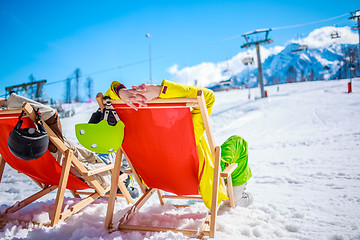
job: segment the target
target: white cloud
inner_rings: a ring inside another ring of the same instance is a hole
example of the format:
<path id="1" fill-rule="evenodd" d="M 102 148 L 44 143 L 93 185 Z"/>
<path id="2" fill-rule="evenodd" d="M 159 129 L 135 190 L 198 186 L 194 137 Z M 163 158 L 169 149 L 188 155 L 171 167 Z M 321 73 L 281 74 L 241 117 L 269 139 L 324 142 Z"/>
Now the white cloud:
<path id="1" fill-rule="evenodd" d="M 333 44 L 357 44 L 358 42 L 358 37 L 356 33 L 352 32 L 350 27 L 346 26 L 347 27 L 337 27 L 328 26 L 320 28 L 319 28 L 312 31 L 306 38 L 298 40 L 299 44 L 304 44 L 308 45 L 309 48 L 324 48 L 328 47 Z M 339 34 L 340 38 L 331 38 L 331 34 L 333 34 L 337 32 Z M 296 42 L 298 41 L 292 40 L 292 42 Z"/>
<path id="2" fill-rule="evenodd" d="M 218 82 L 229 78 L 230 76 L 235 75 L 243 71 L 246 67 L 241 61 L 246 57 L 254 57 L 254 64 L 252 68 L 257 67 L 257 58 L 255 49 L 252 48 L 247 51 L 240 52 L 230 59 L 216 63 L 204 62 L 200 64 L 193 66 L 181 68 L 176 64 L 172 66 L 168 69 L 168 72 L 173 75 L 172 80 L 178 82 L 191 85 L 194 85 L 195 80 L 197 80 L 198 86 L 207 86 L 211 83 Z M 300 40 L 292 40 L 289 42 L 299 42 L 299 44 L 306 44 L 310 48 L 323 48 L 328 47 L 333 44 L 358 44 L 358 35 L 352 32 L 350 27 L 336 27 L 328 26 L 313 30 L 307 37 Z M 282 46 L 276 46 L 268 48 L 261 46 L 260 49 L 262 63 L 271 55 L 281 52 L 285 48 Z M 340 34 L 341 38 L 332 39 L 330 34 L 335 32 L 336 31 Z"/>
<path id="3" fill-rule="evenodd" d="M 247 57 L 254 57 L 254 64 L 253 68 L 257 66 L 257 60 L 256 53 L 255 49 L 250 49 L 246 52 L 247 51 L 240 52 L 234 56 L 230 59 L 220 62 L 216 63 L 204 62 L 200 64 L 194 66 L 186 67 L 179 69 L 179 65 L 175 64 L 168 69 L 168 72 L 174 76 L 171 80 L 182 83 L 190 85 L 195 85 L 195 80 L 197 80 L 197 85 L 203 87 L 207 86 L 212 83 L 217 82 L 228 79 L 231 76 L 235 75 L 243 71 L 247 67 L 243 64 L 242 60 Z M 284 49 L 283 47 L 277 46 L 270 48 L 265 48 L 261 46 L 260 50 L 261 52 L 261 57 L 262 63 L 269 56 L 277 53 Z"/>

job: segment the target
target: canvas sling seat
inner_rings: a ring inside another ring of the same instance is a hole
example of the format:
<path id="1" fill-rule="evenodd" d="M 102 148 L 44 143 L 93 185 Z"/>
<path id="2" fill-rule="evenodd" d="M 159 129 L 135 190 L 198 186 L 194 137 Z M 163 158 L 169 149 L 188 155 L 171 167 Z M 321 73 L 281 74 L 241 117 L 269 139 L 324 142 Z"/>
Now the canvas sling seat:
<path id="1" fill-rule="evenodd" d="M 35 201 L 41 197 L 57 189 L 57 193 L 54 208 L 50 218 L 51 222 L 43 224 L 47 226 L 53 226 L 59 222 L 74 214 L 100 197 L 105 195 L 110 189 L 110 187 L 105 188 L 94 178 L 94 174 L 100 173 L 106 171 L 113 171 L 114 165 L 110 164 L 103 167 L 92 170 L 88 170 L 84 166 L 55 134 L 43 120 L 43 124 L 49 136 L 50 141 L 58 148 L 65 157 L 61 166 L 47 149 L 44 155 L 37 159 L 29 161 L 22 160 L 14 156 L 10 151 L 7 144 L 9 135 L 16 124 L 19 116 L 22 110 L 26 111 L 26 116 L 22 118 L 23 122 L 22 127 L 34 127 L 35 114 L 33 108 L 26 102 L 21 109 L 15 110 L 0 110 L 0 182 L 1 180 L 6 163 L 15 170 L 28 176 L 42 189 L 33 195 L 3 210 L 0 214 L 0 224 L 4 225 L 6 222 L 16 220 L 20 223 L 27 223 L 31 222 L 36 225 L 39 223 L 28 221 L 24 221 L 20 219 L 12 219 L 10 214 L 17 211 Z M 70 190 L 73 196 L 81 199 L 68 208 L 62 211 L 65 191 L 65 189 Z M 128 203 L 134 203 L 130 195 L 122 181 L 127 177 L 126 174 L 122 174 L 117 184 L 121 190 Z M 70 173 L 70 166 L 74 166 L 77 170 L 87 182 L 87 183 Z"/>
<path id="2" fill-rule="evenodd" d="M 215 145 L 209 122 L 209 117 L 202 92 L 199 90 L 197 98 L 155 99 L 147 103 L 148 107 L 141 107 L 136 111 L 125 104 L 120 100 L 112 100 L 112 103 L 125 127 L 124 141 L 121 148 L 117 151 L 117 155 L 124 155 L 132 169 L 132 174 L 139 184 L 143 195 L 120 220 L 116 228 L 112 223 L 117 177 L 117 172 L 122 162 L 116 161 L 112 178 L 112 186 L 109 199 L 105 227 L 114 230 L 159 231 L 168 231 L 181 232 L 185 234 L 196 235 L 200 238 L 205 237 L 214 237 L 215 231 L 215 222 L 218 206 L 218 194 L 212 194 L 212 205 L 204 220 L 204 224 L 201 229 L 182 229 L 148 226 L 126 225 L 129 220 L 136 214 L 154 192 L 158 193 L 160 203 L 164 204 L 166 198 L 179 199 L 188 199 L 203 200 L 199 194 L 199 162 L 191 113 L 191 107 L 200 107 L 208 142 L 214 160 L 213 193 L 218 193 L 221 176 L 226 177 L 229 184 L 227 188 L 231 206 L 234 206 L 231 182 L 231 172 L 238 166 L 234 163 L 221 173 L 220 164 L 220 147 Z M 98 93 L 97 100 L 102 109 L 104 103 L 102 94 Z"/>

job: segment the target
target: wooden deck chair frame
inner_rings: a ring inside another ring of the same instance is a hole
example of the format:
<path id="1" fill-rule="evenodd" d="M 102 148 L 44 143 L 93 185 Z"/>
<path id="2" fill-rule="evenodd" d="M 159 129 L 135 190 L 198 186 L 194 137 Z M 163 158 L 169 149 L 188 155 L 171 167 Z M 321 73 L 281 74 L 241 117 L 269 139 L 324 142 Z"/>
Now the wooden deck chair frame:
<path id="1" fill-rule="evenodd" d="M 71 215 L 76 213 L 97 199 L 102 196 L 108 196 L 107 192 L 110 190 L 110 186 L 106 188 L 102 187 L 100 183 L 92 175 L 107 171 L 114 172 L 114 164 L 110 164 L 101 168 L 93 170 L 87 170 L 81 162 L 75 157 L 73 153 L 60 139 L 43 120 L 43 124 L 48 134 L 49 138 L 65 157 L 63 162 L 61 175 L 58 186 L 47 186 L 33 179 L 32 179 L 41 189 L 40 191 L 8 208 L 3 210 L 0 216 L 0 226 L 5 226 L 6 222 L 15 221 L 22 224 L 32 223 L 36 226 L 41 224 L 36 222 L 17 219 L 10 219 L 6 217 L 6 213 L 13 213 L 30 204 L 45 195 L 57 189 L 57 193 L 55 203 L 50 222 L 42 224 L 46 226 L 53 226 L 59 222 L 64 220 Z M 71 164 L 72 164 L 95 191 L 80 191 L 70 190 L 74 197 L 81 198 L 80 195 L 86 195 L 83 199 L 62 211 L 65 191 L 69 176 Z M 14 110 L 0 110 L 0 117 L 5 114 L 20 114 L 22 110 L 35 122 L 35 113 L 32 107 L 26 102 L 22 107 L 22 109 Z M 128 174 L 122 174 L 118 179 L 116 186 L 118 186 L 123 194 L 117 194 L 115 195 L 125 197 L 128 203 L 134 203 L 130 195 L 123 182 L 126 178 Z M 6 160 L 0 155 L 0 183 L 2 178 L 2 177 L 6 162 Z"/>
<path id="2" fill-rule="evenodd" d="M 177 199 L 189 199 L 202 200 L 201 196 L 187 196 L 165 195 L 161 189 L 149 188 L 143 184 L 141 178 L 134 168 L 132 162 L 121 147 L 117 152 L 117 162 L 116 160 L 112 178 L 112 182 L 105 223 L 105 228 L 110 229 L 110 231 L 116 230 L 113 226 L 112 221 L 115 201 L 116 185 L 118 178 L 118 173 L 121 166 L 121 159 L 124 154 L 132 171 L 134 177 L 138 183 L 143 193 L 143 195 L 120 220 L 117 229 L 122 230 L 148 231 L 155 232 L 168 231 L 179 232 L 190 235 L 197 235 L 198 238 L 205 238 L 209 237 L 213 238 L 215 234 L 215 229 L 216 217 L 218 209 L 217 205 L 218 199 L 218 194 L 213 194 L 211 208 L 205 219 L 204 223 L 200 231 L 196 229 L 183 229 L 156 227 L 144 226 L 125 225 L 131 217 L 133 217 L 151 196 L 156 190 L 161 204 L 164 205 L 164 199 L 168 198 Z M 186 103 L 186 106 L 191 107 L 199 107 L 201 112 L 202 119 L 205 127 L 205 131 L 210 149 L 213 157 L 215 166 L 214 173 L 213 192 L 218 193 L 219 187 L 219 181 L 224 181 L 223 178 L 227 178 L 227 191 L 231 207 L 235 207 L 231 177 L 231 173 L 236 169 L 237 165 L 236 163 L 227 166 L 225 170 L 221 173 L 220 160 L 220 147 L 215 145 L 214 139 L 209 120 L 209 116 L 202 91 L 199 91 L 196 98 L 154 99 L 148 103 Z M 99 93 L 97 98 L 100 108 L 104 108 L 103 94 Z M 120 100 L 112 100 L 112 104 L 123 104 L 124 102 Z M 186 207 L 186 205 L 177 205 L 180 207 Z M 144 108 L 151 108 L 150 106 Z"/>

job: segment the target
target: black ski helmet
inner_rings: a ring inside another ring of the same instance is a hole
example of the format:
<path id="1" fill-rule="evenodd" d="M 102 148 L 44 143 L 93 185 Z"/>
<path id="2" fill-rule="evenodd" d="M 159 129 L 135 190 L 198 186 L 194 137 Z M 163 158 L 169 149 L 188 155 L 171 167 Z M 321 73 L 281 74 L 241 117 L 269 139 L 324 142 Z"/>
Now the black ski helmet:
<path id="1" fill-rule="evenodd" d="M 8 146 L 11 153 L 15 156 L 21 159 L 26 161 L 36 159 L 42 156 L 46 151 L 48 147 L 49 138 L 40 120 L 40 116 L 39 112 L 35 110 L 36 114 L 36 124 L 38 129 L 32 128 L 20 128 L 22 124 L 23 120 L 20 120 L 24 113 L 23 111 L 19 117 L 19 121 L 9 135 L 8 142 Z"/>

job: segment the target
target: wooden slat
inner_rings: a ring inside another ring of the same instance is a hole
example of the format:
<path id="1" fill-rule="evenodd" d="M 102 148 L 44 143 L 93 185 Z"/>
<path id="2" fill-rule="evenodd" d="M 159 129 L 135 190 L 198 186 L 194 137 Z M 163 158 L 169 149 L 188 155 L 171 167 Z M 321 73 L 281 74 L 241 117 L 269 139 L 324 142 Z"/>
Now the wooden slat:
<path id="1" fill-rule="evenodd" d="M 229 198 L 230 206 L 233 208 L 235 208 L 235 203 L 233 189 L 232 180 L 231 173 L 227 179 L 227 193 Z"/>
<path id="2" fill-rule="evenodd" d="M 71 156 L 72 154 L 71 150 L 67 150 L 66 153 L 65 158 L 63 162 L 62 171 L 59 183 L 59 187 L 58 189 L 51 221 L 51 226 L 53 226 L 59 222 L 60 218 L 61 209 L 63 204 L 64 196 L 70 170 L 72 160 Z"/>
<path id="3" fill-rule="evenodd" d="M 142 106 L 138 108 L 140 109 L 155 109 L 170 108 L 167 106 L 161 106 L 152 105 L 148 106 Z M 195 103 L 186 103 L 186 105 L 184 106 L 171 106 L 172 110 L 174 108 L 184 108 L 195 107 L 199 107 L 199 105 Z M 115 109 L 132 109 L 131 107 L 127 106 L 114 106 Z"/>
<path id="4" fill-rule="evenodd" d="M 111 186 L 110 191 L 108 203 L 107 210 L 104 227 L 108 229 L 112 227 L 112 222 L 114 209 L 116 194 L 117 189 L 118 185 L 120 172 L 121 166 L 122 155 L 123 153 L 121 148 L 117 150 L 116 155 L 114 168 L 112 172 L 111 182 Z"/>
<path id="5" fill-rule="evenodd" d="M 1 183 L 3 173 L 5 166 L 6 163 L 4 158 L 0 155 L 0 181 Z"/>
<path id="6" fill-rule="evenodd" d="M 156 190 L 157 189 L 148 189 L 143 196 L 139 199 L 119 221 L 118 227 L 123 224 L 127 224 L 125 223 L 128 222 L 132 216 L 136 214 L 139 210 L 146 202 Z"/>
<path id="7" fill-rule="evenodd" d="M 125 198 L 128 204 L 134 204 L 134 202 L 124 183 L 123 180 L 124 182 L 124 177 L 128 176 L 126 174 L 122 174 L 119 178 L 118 182 L 118 186 L 122 193 L 122 194 Z"/>
<path id="8" fill-rule="evenodd" d="M 3 119 L 7 119 L 8 117 L 3 117 L 1 115 L 19 114 L 23 111 L 20 109 L 16 109 L 12 110 L 1 110 L 0 113 L 0 118 Z M 15 117 L 10 117 L 8 118 L 13 118 Z"/>
<path id="9" fill-rule="evenodd" d="M 61 140 L 46 123 L 47 122 L 43 121 L 43 125 L 49 137 L 49 139 L 57 148 L 64 156 L 66 151 L 67 150 L 69 150 Z M 29 103 L 24 103 L 22 107 L 32 120 L 35 121 L 36 116 L 34 110 Z"/>
<path id="10" fill-rule="evenodd" d="M 198 92 L 197 97 L 200 107 L 201 114 L 204 125 L 207 138 L 209 145 L 209 147 L 213 157 L 214 160 L 215 156 L 215 152 L 214 152 L 216 144 L 215 146 L 215 144 L 214 137 L 211 129 L 210 122 L 209 113 L 208 113 L 205 101 L 205 99 L 201 90 L 199 91 Z"/>
<path id="11" fill-rule="evenodd" d="M 88 171 L 82 163 L 72 154 L 71 159 L 72 157 L 72 162 L 75 168 L 80 172 L 87 182 L 89 182 L 92 187 L 102 196 L 104 195 L 106 191 L 101 185 L 98 180 L 97 180 L 92 176 L 88 176 L 85 174 Z"/>
<path id="12" fill-rule="evenodd" d="M 155 98 L 155 99 L 145 102 L 150 104 L 157 103 L 164 104 L 170 103 L 168 104 L 175 103 L 198 103 L 198 102 L 197 98 L 175 98 L 165 99 Z M 111 103 L 114 104 L 124 104 L 126 103 L 122 100 L 111 100 Z M 105 103 L 105 101 L 102 102 Z"/>
<path id="13" fill-rule="evenodd" d="M 147 186 L 144 185 L 139 175 L 133 165 L 131 161 L 124 150 L 122 150 L 129 166 L 132 171 L 132 176 L 134 177 L 138 184 L 142 192 L 145 193 L 147 190 L 148 189 Z"/>
<path id="14" fill-rule="evenodd" d="M 231 164 L 225 168 L 225 170 L 220 173 L 220 176 L 223 177 L 227 177 L 231 175 L 234 170 L 238 167 L 238 164 L 237 163 L 233 163 Z"/>
<path id="15" fill-rule="evenodd" d="M 45 188 L 36 193 L 20 202 L 19 202 L 12 206 L 8 208 L 3 212 L 8 213 L 13 213 L 26 206 L 33 202 L 57 188 L 57 186 L 52 186 Z"/>
<path id="16" fill-rule="evenodd" d="M 62 213 L 61 214 L 59 220 L 63 221 L 64 220 L 68 217 L 78 212 L 82 209 L 88 205 L 93 202 L 100 197 L 100 194 L 98 193 L 93 193 L 93 194 L 86 198 L 80 201 L 72 206 L 67 210 Z"/>
<path id="17" fill-rule="evenodd" d="M 169 195 L 165 195 L 165 194 L 161 197 L 165 198 L 176 199 L 183 199 L 198 200 L 202 200 L 202 197 L 200 196 L 185 196 Z"/>
<path id="18" fill-rule="evenodd" d="M 211 214 L 210 231 L 210 238 L 214 238 L 215 234 L 216 226 L 215 224 L 217 212 L 218 194 L 219 189 L 220 171 L 220 154 L 221 150 L 219 146 L 216 146 L 215 149 L 214 169 L 213 189 L 212 194 Z"/>
<path id="19" fill-rule="evenodd" d="M 165 232 L 169 231 L 176 232 L 180 232 L 187 235 L 196 235 L 198 232 L 198 230 L 190 229 L 183 229 L 171 228 L 157 227 L 145 226 L 127 225 L 119 225 L 118 229 L 121 230 L 131 230 L 153 232 Z"/>
<path id="20" fill-rule="evenodd" d="M 165 202 L 163 198 L 164 194 L 163 195 L 163 191 L 158 189 L 157 191 L 158 197 L 162 206 L 163 204 L 164 206 Z"/>
<path id="21" fill-rule="evenodd" d="M 84 173 L 85 175 L 90 176 L 101 173 L 107 171 L 112 170 L 114 168 L 114 164 L 109 164 L 103 167 L 92 170 L 90 170 Z"/>

